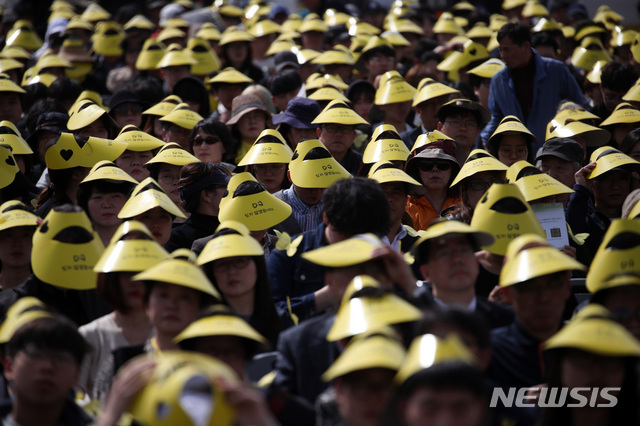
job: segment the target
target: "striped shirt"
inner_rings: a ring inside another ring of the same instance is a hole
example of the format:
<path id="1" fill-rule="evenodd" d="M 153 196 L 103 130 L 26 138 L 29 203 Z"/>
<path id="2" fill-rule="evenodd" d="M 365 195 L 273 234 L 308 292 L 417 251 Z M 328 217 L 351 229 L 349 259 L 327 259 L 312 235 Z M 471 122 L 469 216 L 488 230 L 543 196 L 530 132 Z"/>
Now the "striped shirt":
<path id="1" fill-rule="evenodd" d="M 309 206 L 300 200 L 291 186 L 291 187 L 282 191 L 282 200 L 291 206 L 294 217 L 298 223 L 303 232 L 306 232 L 316 228 L 322 221 L 324 205 L 322 200 L 315 205 Z"/>

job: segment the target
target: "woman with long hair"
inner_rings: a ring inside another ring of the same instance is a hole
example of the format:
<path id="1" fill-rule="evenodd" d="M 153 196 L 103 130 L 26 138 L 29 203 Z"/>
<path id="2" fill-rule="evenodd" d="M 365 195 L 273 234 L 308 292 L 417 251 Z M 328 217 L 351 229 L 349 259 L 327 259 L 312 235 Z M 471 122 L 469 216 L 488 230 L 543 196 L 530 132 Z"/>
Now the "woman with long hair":
<path id="1" fill-rule="evenodd" d="M 222 297 L 222 301 L 229 306 L 234 312 L 242 317 L 271 343 L 272 347 L 276 347 L 278 336 L 282 328 L 273 300 L 267 274 L 263 248 L 249 233 L 248 229 L 240 224 L 230 224 L 223 222 L 211 241 L 204 248 L 198 259 L 198 264 L 202 265 L 205 272 Z"/>

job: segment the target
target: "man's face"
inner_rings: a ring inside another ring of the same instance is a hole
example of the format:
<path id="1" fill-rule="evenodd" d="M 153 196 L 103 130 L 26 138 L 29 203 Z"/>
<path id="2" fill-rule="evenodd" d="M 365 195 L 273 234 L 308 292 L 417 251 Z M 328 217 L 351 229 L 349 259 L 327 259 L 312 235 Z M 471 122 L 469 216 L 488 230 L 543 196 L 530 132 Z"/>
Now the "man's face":
<path id="1" fill-rule="evenodd" d="M 432 131 L 436 129 L 438 124 L 438 116 L 437 112 L 440 107 L 447 101 L 447 96 L 440 96 L 423 102 L 416 106 L 415 110 L 421 121 L 423 125 L 427 131 Z"/>
<path id="2" fill-rule="evenodd" d="M 561 321 L 565 303 L 570 294 L 569 273 L 562 272 L 535 278 L 519 284 L 503 288 L 506 299 L 510 301 L 520 324 L 531 334 L 545 334 L 555 331 L 559 326 Z"/>
<path id="3" fill-rule="evenodd" d="M 338 124 L 322 124 L 318 130 L 318 137 L 334 157 L 340 161 L 352 145 L 356 136 L 355 126 Z"/>
<path id="4" fill-rule="evenodd" d="M 592 180 L 592 188 L 595 200 L 596 207 L 600 209 L 620 209 L 630 191 L 630 174 L 625 171 L 614 171 L 607 172 Z"/>
<path id="5" fill-rule="evenodd" d="M 510 37 L 504 37 L 499 43 L 499 49 L 502 61 L 504 62 L 507 68 L 512 69 L 521 68 L 528 64 L 531 54 L 531 45 L 529 42 L 525 42 L 520 46 L 513 43 Z"/>
<path id="6" fill-rule="evenodd" d="M 480 129 L 476 116 L 471 112 L 464 112 L 457 114 L 452 114 L 446 117 L 444 122 L 439 122 L 437 127 L 441 132 L 450 137 L 465 151 L 469 152 L 472 146 L 476 140 Z"/>
<path id="7" fill-rule="evenodd" d="M 545 156 L 540 159 L 540 165 L 539 169 L 543 172 L 551 176 L 570 188 L 572 188 L 575 183 L 575 171 L 572 162 L 567 161 L 554 156 Z"/>
<path id="8" fill-rule="evenodd" d="M 174 142 L 178 143 L 181 147 L 191 153 L 191 150 L 189 144 L 189 138 L 191 134 L 191 129 L 187 129 L 172 123 L 167 130 L 163 129 L 162 136 L 163 141 L 168 142 Z"/>
<path id="9" fill-rule="evenodd" d="M 294 185 L 293 188 L 295 193 L 302 202 L 309 206 L 315 205 L 321 201 L 325 188 L 305 188 L 299 187 Z"/>
<path id="10" fill-rule="evenodd" d="M 420 267 L 421 272 L 426 280 L 433 284 L 434 289 L 434 293 L 441 292 L 448 292 L 467 291 L 474 286 L 479 272 L 478 262 L 474 255 L 474 250 L 470 242 L 466 236 L 452 236 L 448 238 L 439 238 L 431 241 L 428 256 L 428 261 Z"/>
<path id="11" fill-rule="evenodd" d="M 399 227 L 407 205 L 407 193 L 404 184 L 400 182 L 391 182 L 389 183 L 382 183 L 381 186 L 385 193 L 389 201 L 390 207 L 391 225 Z"/>
<path id="12" fill-rule="evenodd" d="M 611 89 L 602 87 L 602 85 L 600 85 L 604 104 L 609 111 L 612 112 L 614 111 L 617 105 L 623 102 L 622 98 L 625 94 L 625 92 L 621 92 L 615 91 Z"/>
<path id="13" fill-rule="evenodd" d="M 395 65 L 395 56 L 387 56 L 382 53 L 377 53 L 369 58 L 370 59 L 364 61 L 364 67 L 367 69 L 370 82 L 376 77 L 394 69 Z"/>
<path id="14" fill-rule="evenodd" d="M 5 359 L 5 376 L 11 383 L 16 396 L 20 400 L 27 401 L 30 406 L 62 404 L 69 391 L 78 379 L 79 367 L 75 359 L 69 351 L 37 347 L 29 344 L 25 349 L 18 352 L 13 359 Z"/>
<path id="15" fill-rule="evenodd" d="M 393 393 L 393 388 L 392 384 L 394 375 L 393 371 L 381 368 L 372 368 L 351 373 L 346 377 L 336 382 L 336 397 L 342 416 L 349 425 L 358 426 L 366 426 L 378 423 L 383 412 Z"/>
<path id="16" fill-rule="evenodd" d="M 437 425 L 460 426 L 471 426 L 481 424 L 484 417 L 483 399 L 464 389 L 438 389 L 422 386 L 415 389 L 403 404 L 402 416 L 407 426 L 424 426 Z"/>
<path id="17" fill-rule="evenodd" d="M 232 102 L 234 98 L 241 95 L 244 89 L 244 85 L 240 84 L 220 84 L 214 91 L 215 98 L 228 110 L 231 111 L 232 109 Z"/>

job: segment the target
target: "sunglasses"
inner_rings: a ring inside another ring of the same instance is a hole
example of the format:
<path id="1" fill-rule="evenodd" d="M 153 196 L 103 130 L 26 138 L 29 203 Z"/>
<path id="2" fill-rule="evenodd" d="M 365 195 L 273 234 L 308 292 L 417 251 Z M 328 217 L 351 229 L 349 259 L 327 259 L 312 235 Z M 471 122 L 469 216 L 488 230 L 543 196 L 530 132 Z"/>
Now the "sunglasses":
<path id="1" fill-rule="evenodd" d="M 213 145 L 217 143 L 221 142 L 221 139 L 219 137 L 210 135 L 208 136 L 201 136 L 199 135 L 194 138 L 193 145 L 200 145 L 204 143 L 208 145 Z"/>
<path id="2" fill-rule="evenodd" d="M 450 162 L 444 160 L 432 161 L 423 161 L 425 160 L 419 162 L 417 166 L 421 171 L 428 172 L 433 170 L 434 166 L 440 171 L 445 171 L 449 170 L 452 166 Z"/>

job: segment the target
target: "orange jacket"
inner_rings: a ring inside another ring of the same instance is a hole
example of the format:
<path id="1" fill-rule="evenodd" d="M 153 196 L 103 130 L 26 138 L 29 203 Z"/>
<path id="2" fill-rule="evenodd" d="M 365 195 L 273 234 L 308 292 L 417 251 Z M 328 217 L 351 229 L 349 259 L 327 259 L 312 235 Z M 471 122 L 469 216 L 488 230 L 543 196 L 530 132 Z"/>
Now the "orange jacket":
<path id="1" fill-rule="evenodd" d="M 416 230 L 425 230 L 433 220 L 439 217 L 440 212 L 435 210 L 426 197 L 422 197 L 416 198 L 409 196 L 406 211 L 412 218 L 415 231 Z M 443 207 L 443 210 L 451 206 L 460 201 L 460 197 L 451 197 L 447 198 Z"/>

